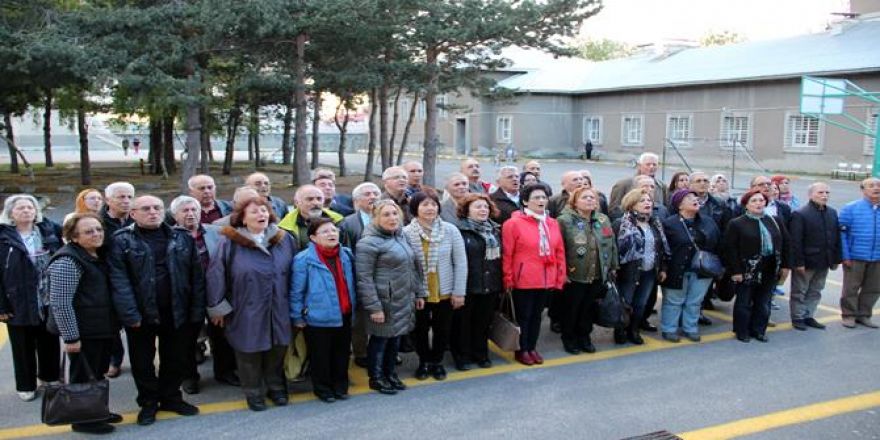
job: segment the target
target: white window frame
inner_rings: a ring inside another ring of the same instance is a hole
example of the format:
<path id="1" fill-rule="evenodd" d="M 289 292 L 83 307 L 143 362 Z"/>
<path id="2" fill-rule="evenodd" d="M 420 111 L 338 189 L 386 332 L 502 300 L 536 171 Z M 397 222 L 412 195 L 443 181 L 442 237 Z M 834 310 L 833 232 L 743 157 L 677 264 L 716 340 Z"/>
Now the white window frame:
<path id="1" fill-rule="evenodd" d="M 744 141 L 744 147 L 749 150 L 752 150 L 752 113 L 742 112 L 721 113 L 719 135 L 719 147 L 726 149 L 732 149 L 733 145 L 730 141 L 731 133 L 736 132 L 738 138 Z M 746 123 L 746 127 L 743 131 L 742 127 L 736 128 L 736 119 L 745 119 Z M 733 127 L 727 127 L 724 121 L 728 118 L 733 118 L 734 122 Z"/>
<path id="2" fill-rule="evenodd" d="M 420 98 L 417 107 L 417 118 L 420 120 L 425 120 L 427 117 L 426 106 L 426 102 L 424 98 Z"/>
<path id="3" fill-rule="evenodd" d="M 805 152 L 809 153 L 822 152 L 823 146 L 824 124 L 820 119 L 810 116 L 802 114 L 796 111 L 791 111 L 785 113 L 784 130 L 784 151 L 795 152 Z M 807 127 L 806 131 L 800 129 L 794 126 L 797 120 L 804 120 L 815 121 L 815 124 L 811 123 L 816 128 Z M 810 145 L 809 140 L 813 132 L 815 132 L 816 145 Z M 798 142 L 798 137 L 803 137 L 807 143 Z"/>
<path id="4" fill-rule="evenodd" d="M 402 119 L 408 117 L 411 104 L 410 102 L 410 98 L 406 97 L 402 97 L 400 100 L 400 114 L 402 115 Z"/>
<path id="5" fill-rule="evenodd" d="M 603 141 L 604 123 L 602 116 L 591 115 L 583 116 L 582 127 L 582 143 L 586 143 L 588 139 L 595 146 L 602 145 Z M 593 130 L 593 123 L 597 121 L 597 126 L 595 130 Z"/>
<path id="6" fill-rule="evenodd" d="M 445 107 L 448 103 L 448 99 L 446 94 L 441 94 L 436 97 L 436 101 L 439 119 L 448 119 L 448 111 Z"/>
<path id="7" fill-rule="evenodd" d="M 873 108 L 868 108 L 866 114 L 866 124 L 873 130 L 877 130 L 877 125 L 878 113 L 880 113 L 880 107 Z M 863 154 L 869 156 L 874 156 L 874 143 L 875 141 L 873 137 L 866 135 L 864 137 L 864 143 Z"/>
<path id="8" fill-rule="evenodd" d="M 681 148 L 690 148 L 691 145 L 690 140 L 693 130 L 693 114 L 683 113 L 671 113 L 666 115 L 666 138 L 675 143 L 676 147 Z M 674 127 L 670 126 L 673 120 L 679 122 L 683 120 L 686 121 L 686 127 Z M 676 131 L 681 131 L 678 133 L 674 132 Z"/>
<path id="9" fill-rule="evenodd" d="M 512 127 L 513 117 L 509 115 L 499 115 L 496 119 L 496 142 L 501 143 L 508 143 L 512 142 Z"/>
<path id="10" fill-rule="evenodd" d="M 640 147 L 644 145 L 645 119 L 644 114 L 624 114 L 621 118 L 621 145 L 624 146 Z M 639 121 L 638 139 L 627 137 L 627 120 L 635 120 Z"/>

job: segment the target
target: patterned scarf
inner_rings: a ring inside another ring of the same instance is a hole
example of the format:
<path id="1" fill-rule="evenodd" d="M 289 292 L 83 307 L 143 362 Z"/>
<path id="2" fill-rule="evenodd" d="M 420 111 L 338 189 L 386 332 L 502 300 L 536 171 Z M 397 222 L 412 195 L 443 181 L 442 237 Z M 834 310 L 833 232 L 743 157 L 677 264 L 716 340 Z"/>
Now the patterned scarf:
<path id="1" fill-rule="evenodd" d="M 659 232 L 659 237 L 654 237 L 661 242 L 663 252 L 670 255 L 670 248 L 661 224 L 658 218 L 654 217 L 649 214 L 644 214 L 631 211 L 624 214 L 622 218 L 618 234 L 618 244 L 620 264 L 641 260 L 645 251 L 645 239 L 643 234 L 638 225 L 640 221 L 646 222 L 654 228 L 655 232 Z"/>
<path id="2" fill-rule="evenodd" d="M 495 260 L 501 257 L 500 244 L 497 238 L 498 225 L 490 220 L 478 221 L 468 218 L 463 220 L 464 224 L 468 226 L 482 236 L 486 244 L 485 255 L 485 260 Z"/>
<path id="3" fill-rule="evenodd" d="M 546 220 L 547 216 L 546 214 L 538 214 L 528 208 L 524 208 L 524 213 L 538 222 L 539 238 L 539 256 L 547 258 L 551 256 L 549 241 L 549 231 Z"/>
<path id="4" fill-rule="evenodd" d="M 417 219 L 413 219 L 411 223 L 415 228 L 421 240 L 428 242 L 428 253 L 424 257 L 425 269 L 425 274 L 437 272 L 439 257 L 438 248 L 444 237 L 444 229 L 441 218 L 438 216 L 433 222 L 431 226 L 430 233 L 424 229 Z"/>

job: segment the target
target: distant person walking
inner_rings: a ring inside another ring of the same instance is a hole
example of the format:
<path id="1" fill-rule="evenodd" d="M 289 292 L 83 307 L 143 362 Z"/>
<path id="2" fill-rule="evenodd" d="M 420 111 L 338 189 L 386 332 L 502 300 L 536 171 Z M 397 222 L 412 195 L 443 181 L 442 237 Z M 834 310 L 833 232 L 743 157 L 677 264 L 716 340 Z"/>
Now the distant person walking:
<path id="1" fill-rule="evenodd" d="M 134 148 L 134 155 L 137 156 L 139 155 L 140 145 L 141 142 L 139 138 L 135 137 L 137 138 L 134 138 L 132 143 Z"/>
<path id="2" fill-rule="evenodd" d="M 129 146 L 130 143 L 127 137 L 122 140 L 122 148 L 124 152 L 124 156 L 128 156 Z"/>
<path id="3" fill-rule="evenodd" d="M 587 140 L 584 145 L 585 155 L 585 159 L 588 160 L 592 160 L 593 145 L 591 141 L 592 140 Z"/>

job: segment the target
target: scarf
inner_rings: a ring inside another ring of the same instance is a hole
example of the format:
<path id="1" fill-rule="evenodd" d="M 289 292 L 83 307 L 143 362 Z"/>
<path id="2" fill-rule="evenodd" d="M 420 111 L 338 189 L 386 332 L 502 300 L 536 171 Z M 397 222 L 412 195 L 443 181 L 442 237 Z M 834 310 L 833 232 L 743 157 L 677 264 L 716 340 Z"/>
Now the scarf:
<path id="1" fill-rule="evenodd" d="M 341 246 L 337 245 L 329 250 L 316 244 L 314 246 L 319 259 L 327 266 L 331 273 L 337 287 L 336 292 L 338 297 L 340 310 L 343 315 L 351 314 L 351 304 L 349 296 L 348 287 L 346 282 L 342 260 L 339 255 Z"/>
<path id="2" fill-rule="evenodd" d="M 774 251 L 772 237 L 769 231 L 764 224 L 762 219 L 766 215 L 757 216 L 749 212 L 746 212 L 746 216 L 757 221 L 759 228 L 761 239 L 761 256 L 768 256 L 772 255 Z"/>
<path id="3" fill-rule="evenodd" d="M 546 220 L 546 214 L 538 214 L 528 208 L 524 208 L 524 213 L 538 222 L 539 240 L 539 256 L 546 258 L 550 257 L 551 255 L 549 240 L 549 231 Z"/>
<path id="4" fill-rule="evenodd" d="M 662 251 L 667 255 L 671 254 L 668 242 L 659 219 L 648 214 L 643 214 L 632 211 L 624 214 L 621 220 L 618 236 L 619 261 L 621 265 L 629 262 L 641 260 L 644 254 L 645 238 L 638 225 L 640 221 L 646 222 L 653 227 L 655 234 L 655 240 L 660 240 L 662 247 Z"/>
<path id="5" fill-rule="evenodd" d="M 489 220 L 481 221 L 477 221 L 467 218 L 463 220 L 464 224 L 468 226 L 479 234 L 480 234 L 486 244 L 485 255 L 485 260 L 494 260 L 499 259 L 501 255 L 500 248 L 500 244 L 497 238 L 497 234 L 498 228 L 497 224 Z"/>
<path id="6" fill-rule="evenodd" d="M 415 225 L 416 229 L 421 240 L 428 242 L 428 253 L 424 257 L 426 267 L 425 276 L 429 273 L 437 273 L 439 258 L 439 246 L 444 237 L 444 229 L 441 218 L 438 216 L 434 221 L 431 227 L 430 234 L 422 226 L 417 219 L 413 219 L 411 224 Z"/>

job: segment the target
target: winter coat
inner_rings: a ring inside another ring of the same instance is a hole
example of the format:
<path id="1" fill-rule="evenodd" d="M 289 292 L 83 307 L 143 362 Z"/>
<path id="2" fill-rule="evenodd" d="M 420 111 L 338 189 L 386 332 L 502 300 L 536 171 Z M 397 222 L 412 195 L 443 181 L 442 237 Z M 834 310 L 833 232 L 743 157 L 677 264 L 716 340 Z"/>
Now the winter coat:
<path id="1" fill-rule="evenodd" d="M 444 229 L 444 237 L 438 246 L 438 254 L 437 273 L 439 280 L 439 293 L 441 297 L 449 295 L 464 296 L 466 292 L 467 276 L 467 259 L 461 234 L 456 226 L 442 220 L 440 224 Z M 407 238 L 418 259 L 421 263 L 425 263 L 425 258 L 417 220 L 414 219 L 410 224 L 403 228 L 404 234 Z M 422 288 L 427 292 L 427 282 Z M 427 271 L 427 268 L 423 266 L 423 270 Z"/>
<path id="2" fill-rule="evenodd" d="M 114 302 L 119 318 L 124 325 L 129 327 L 138 323 L 151 324 L 159 324 L 159 309 L 156 296 L 154 257 L 148 243 L 142 238 L 140 229 L 135 223 L 116 232 L 113 239 L 113 245 L 108 261 Z M 187 323 L 202 323 L 205 315 L 205 278 L 197 248 L 188 231 L 178 227 L 170 227 L 163 223 L 160 227 L 164 228 L 168 237 L 166 259 L 171 287 L 170 291 L 174 327 L 178 328 Z"/>
<path id="3" fill-rule="evenodd" d="M 258 245 L 244 229 L 225 227 L 220 231 L 222 236 L 218 250 L 218 257 L 211 260 L 207 276 L 209 316 L 225 316 L 225 334 L 231 346 L 237 351 L 248 353 L 264 352 L 275 346 L 287 346 L 290 342 L 291 334 L 290 315 L 290 287 L 291 265 L 296 249 L 293 239 L 284 231 L 271 224 L 266 230 L 267 246 Z"/>
<path id="4" fill-rule="evenodd" d="M 341 327 L 343 323 L 343 317 L 341 312 L 337 286 L 333 275 L 328 267 L 320 258 L 313 242 L 306 250 L 297 254 L 293 261 L 291 268 L 292 272 L 290 288 L 290 317 L 294 324 L 305 324 L 311 327 Z M 348 248 L 340 246 L 337 263 L 342 265 L 352 312 L 354 313 L 356 306 L 356 294 L 352 252 Z"/>
<path id="5" fill-rule="evenodd" d="M 281 219 L 277 226 L 281 229 L 285 230 L 292 235 L 296 244 L 296 249 L 304 249 L 309 245 L 310 241 L 305 227 L 301 229 L 299 222 L 300 213 L 298 209 L 288 212 L 288 215 Z M 324 207 L 323 212 L 325 217 L 330 219 L 334 224 L 338 224 L 345 216 Z"/>
<path id="6" fill-rule="evenodd" d="M 468 271 L 466 291 L 468 295 L 476 295 L 503 292 L 502 260 L 500 257 L 494 260 L 485 259 L 486 242 L 482 235 L 474 230 L 468 224 L 463 224 L 459 227 L 464 242 L 465 252 L 467 256 Z M 495 236 L 500 245 L 502 240 L 500 232 L 496 230 Z"/>
<path id="7" fill-rule="evenodd" d="M 682 289 L 685 272 L 691 272 L 692 260 L 698 249 L 693 245 L 694 241 L 700 250 L 718 255 L 718 247 L 721 237 L 720 231 L 714 220 L 699 213 L 695 216 L 693 227 L 689 230 L 679 215 L 673 215 L 666 218 L 662 222 L 671 253 L 664 258 L 662 265 L 666 274 L 666 279 L 660 284 L 671 289 Z"/>
<path id="8" fill-rule="evenodd" d="M 618 254 L 616 240 L 610 219 L 604 214 L 593 211 L 591 220 L 587 220 L 575 211 L 569 208 L 565 208 L 557 219 L 565 244 L 568 281 L 572 282 L 587 283 L 588 264 L 598 264 L 598 273 L 602 282 L 607 281 L 608 272 L 618 269 Z M 594 254 L 581 254 L 577 251 L 582 246 L 583 238 L 578 238 L 581 233 L 588 233 L 593 235 L 598 245 L 598 260 L 593 262 Z"/>
<path id="9" fill-rule="evenodd" d="M 869 261 L 873 262 L 880 261 L 880 205 L 872 205 L 868 199 L 864 198 L 849 203 L 842 208 L 839 215 L 839 221 L 841 233 L 842 256 L 843 260 Z"/>
<path id="10" fill-rule="evenodd" d="M 492 219 L 501 226 L 508 220 L 509 220 L 513 213 L 521 209 L 521 203 L 515 202 L 508 197 L 503 190 L 499 188 L 489 196 L 498 209 L 499 215 Z"/>
<path id="11" fill-rule="evenodd" d="M 270 196 L 269 200 L 272 206 L 274 212 L 279 219 L 284 218 L 289 212 L 289 207 L 287 203 L 281 198 L 276 196 Z"/>
<path id="12" fill-rule="evenodd" d="M 837 211 L 829 206 L 821 208 L 811 200 L 807 204 L 793 212 L 790 228 L 792 263 L 792 267 L 804 267 L 809 270 L 828 269 L 840 263 L 842 259 L 841 252 L 841 244 Z"/>
<path id="13" fill-rule="evenodd" d="M 366 317 L 368 334 L 380 337 L 393 337 L 408 334 L 415 326 L 415 299 L 428 296 L 423 286 L 421 265 L 414 251 L 401 230 L 390 233 L 371 224 L 365 228 L 364 233 L 357 246 L 356 255 L 356 268 L 358 301 L 365 313 L 384 312 L 385 323 L 379 324 Z"/>
<path id="14" fill-rule="evenodd" d="M 38 288 L 40 278 L 44 275 L 39 272 L 29 256 L 28 251 L 15 226 L 7 225 L 0 225 L 0 256 L 2 260 L 0 267 L 0 314 L 6 314 L 13 313 L 13 317 L 6 322 L 10 325 L 29 326 L 42 325 L 45 310 L 40 310 L 40 302 Z M 35 225 L 35 230 L 39 231 L 43 243 L 43 247 L 51 256 L 62 246 L 61 229 L 58 224 L 47 218 Z M 47 303 L 48 298 L 43 298 L 43 305 Z"/>
<path id="15" fill-rule="evenodd" d="M 363 221 L 361 217 L 361 213 L 359 211 L 345 217 L 338 225 L 340 232 L 340 243 L 352 251 L 356 250 L 356 245 L 363 233 L 364 229 Z"/>
<path id="16" fill-rule="evenodd" d="M 353 207 L 353 202 L 352 197 L 347 195 L 342 194 L 338 194 L 334 196 L 328 208 L 333 211 L 343 216 L 349 215 L 355 212 L 355 210 Z"/>
<path id="17" fill-rule="evenodd" d="M 723 237 L 721 250 L 726 272 L 731 275 L 742 274 L 752 278 L 757 275 L 755 262 L 760 260 L 761 248 L 761 239 L 759 227 L 756 220 L 744 215 L 730 221 Z M 772 237 L 774 253 L 776 258 L 777 267 L 790 268 L 790 241 L 788 231 L 780 217 L 765 216 L 761 220 Z"/>
<path id="18" fill-rule="evenodd" d="M 566 271 L 565 248 L 559 226 L 556 220 L 547 216 L 548 235 L 550 250 L 550 255 L 546 257 L 539 256 L 539 240 L 538 221 L 522 212 L 515 212 L 510 219 L 502 227 L 502 258 L 504 282 L 505 288 L 522 289 L 561 290 L 566 282 Z"/>

